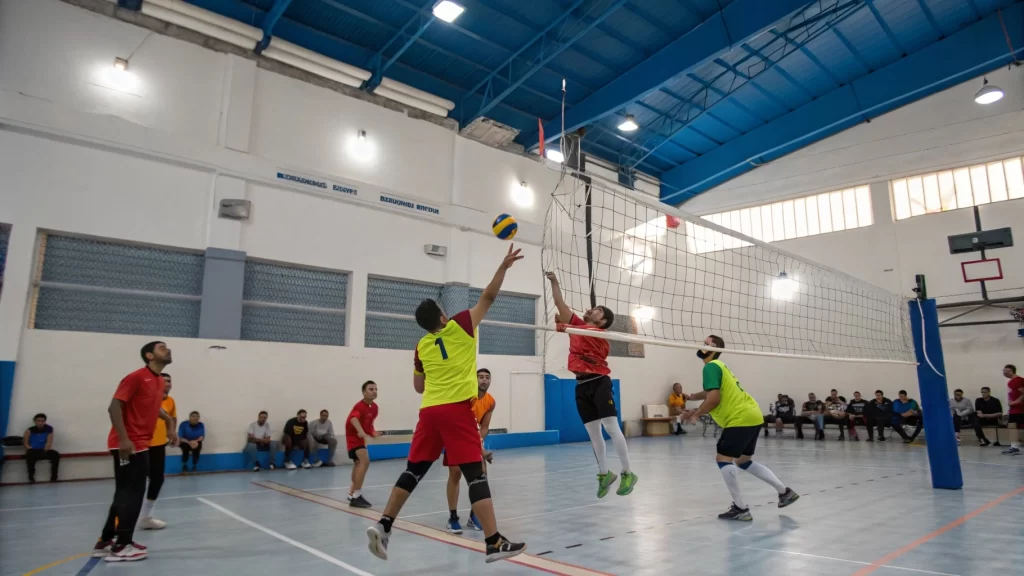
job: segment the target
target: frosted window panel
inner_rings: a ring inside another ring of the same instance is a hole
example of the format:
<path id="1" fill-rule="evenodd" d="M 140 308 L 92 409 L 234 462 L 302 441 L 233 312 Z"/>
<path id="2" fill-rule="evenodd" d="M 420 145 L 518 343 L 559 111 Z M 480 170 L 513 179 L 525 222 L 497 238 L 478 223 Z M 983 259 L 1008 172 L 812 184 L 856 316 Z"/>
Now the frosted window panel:
<path id="1" fill-rule="evenodd" d="M 821 233 L 827 233 L 833 231 L 830 201 L 830 194 L 822 194 L 817 196 L 819 223 Z"/>
<path id="2" fill-rule="evenodd" d="M 873 225 L 873 214 L 869 188 L 865 186 L 856 188 L 856 198 L 858 214 L 858 226 L 863 227 Z"/>
<path id="3" fill-rule="evenodd" d="M 740 231 L 742 227 L 740 213 L 737 209 L 729 214 L 730 222 L 728 226 L 729 229 L 735 231 Z M 739 248 L 742 242 L 733 237 L 730 237 L 729 242 L 729 248 Z"/>
<path id="4" fill-rule="evenodd" d="M 808 222 L 806 206 L 806 201 L 803 197 L 794 201 L 794 207 L 797 235 L 797 237 L 804 237 L 808 235 Z"/>
<path id="5" fill-rule="evenodd" d="M 992 202 L 1003 201 L 1008 199 L 1007 191 L 1002 162 L 994 162 L 987 165 L 989 190 Z"/>
<path id="6" fill-rule="evenodd" d="M 843 195 L 844 217 L 847 229 L 859 227 L 857 213 L 856 194 L 854 189 L 843 190 Z"/>
<path id="7" fill-rule="evenodd" d="M 791 239 L 797 237 L 796 223 L 795 218 L 793 201 L 785 201 L 782 204 L 784 226 L 786 239 Z"/>
<path id="8" fill-rule="evenodd" d="M 939 193 L 937 174 L 932 174 L 923 177 L 922 180 L 924 190 L 925 208 L 927 213 L 936 213 L 941 211 L 941 203 Z"/>
<path id="9" fill-rule="evenodd" d="M 787 238 L 785 231 L 782 203 L 778 202 L 771 205 L 773 232 L 776 242 Z"/>
<path id="10" fill-rule="evenodd" d="M 924 198 L 924 193 L 922 179 L 919 177 L 907 178 L 907 184 L 910 201 L 911 215 L 916 216 L 922 215 L 926 213 Z"/>
<path id="11" fill-rule="evenodd" d="M 833 231 L 841 231 L 846 229 L 843 208 L 843 203 L 842 192 L 834 192 L 830 194 L 830 199 L 832 215 L 832 227 Z"/>
<path id="12" fill-rule="evenodd" d="M 775 241 L 775 237 L 772 222 L 771 205 L 765 205 L 760 208 L 761 212 L 762 230 L 764 236 L 763 241 L 767 242 L 771 242 Z"/>
<path id="13" fill-rule="evenodd" d="M 762 241 L 766 241 L 763 231 L 760 208 L 752 208 L 749 209 L 751 225 L 751 236 Z"/>
<path id="14" fill-rule="evenodd" d="M 753 236 L 751 217 L 750 213 L 750 209 L 743 209 L 740 211 L 741 221 L 741 226 L 740 231 L 745 235 L 749 236 Z"/>
<path id="15" fill-rule="evenodd" d="M 974 199 L 975 205 L 988 204 L 991 200 L 988 183 L 987 172 L 985 165 L 970 167 L 970 178 Z"/>
<path id="16" fill-rule="evenodd" d="M 952 171 L 945 171 L 938 174 L 938 181 L 941 207 L 943 211 L 952 210 L 958 207 L 957 203 L 955 187 Z"/>
<path id="17" fill-rule="evenodd" d="M 957 204 L 959 208 L 971 207 L 975 205 L 973 194 L 970 173 L 967 168 L 955 170 L 953 173 L 956 190 Z"/>
<path id="18" fill-rule="evenodd" d="M 811 196 L 806 199 L 807 224 L 809 235 L 816 235 L 822 232 L 821 231 L 819 223 L 818 200 L 816 196 Z"/>
<path id="19" fill-rule="evenodd" d="M 892 186 L 893 202 L 897 220 L 909 218 L 911 213 L 906 179 L 892 181 Z"/>
<path id="20" fill-rule="evenodd" d="M 1022 172 L 1022 164 L 1020 158 L 1015 158 L 1004 162 L 1005 175 L 1007 181 L 1008 193 L 1009 199 L 1015 199 L 1024 198 L 1024 172 Z"/>

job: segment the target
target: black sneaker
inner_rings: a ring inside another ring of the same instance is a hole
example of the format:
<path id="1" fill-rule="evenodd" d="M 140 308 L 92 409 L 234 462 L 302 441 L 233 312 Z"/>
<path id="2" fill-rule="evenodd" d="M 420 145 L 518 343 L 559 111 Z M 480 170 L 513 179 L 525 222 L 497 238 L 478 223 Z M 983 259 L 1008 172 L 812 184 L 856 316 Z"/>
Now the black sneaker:
<path id="1" fill-rule="evenodd" d="M 993 446 L 1000 447 L 1002 446 L 1000 442 L 998 441 L 996 441 L 992 443 Z"/>
<path id="2" fill-rule="evenodd" d="M 787 487 L 786 492 L 779 496 L 778 508 L 783 508 L 792 504 L 800 498 L 799 494 Z"/>
<path id="3" fill-rule="evenodd" d="M 353 498 L 349 500 L 349 505 L 353 507 L 360 508 L 371 508 L 372 506 L 361 494 L 359 497 Z"/>
<path id="4" fill-rule="evenodd" d="M 845 441 L 845 435 L 842 435 L 842 434 L 838 436 L 837 441 Z"/>
<path id="5" fill-rule="evenodd" d="M 486 547 L 486 562 L 489 563 L 513 557 L 525 552 L 527 545 L 524 543 L 513 543 L 501 537 L 496 544 L 492 545 L 488 544 Z"/>
<path id="6" fill-rule="evenodd" d="M 727 520 L 746 521 L 752 521 L 752 517 L 749 511 L 749 508 L 745 509 L 741 509 L 733 503 L 730 508 L 730 509 L 723 513 L 718 515 L 719 519 Z"/>
<path id="7" fill-rule="evenodd" d="M 879 442 L 885 442 L 886 440 L 886 438 L 884 437 L 880 437 L 876 440 Z"/>
<path id="8" fill-rule="evenodd" d="M 980 446 L 982 447 L 986 447 L 990 445 L 992 443 L 986 439 L 982 439 L 984 440 L 980 440 Z"/>

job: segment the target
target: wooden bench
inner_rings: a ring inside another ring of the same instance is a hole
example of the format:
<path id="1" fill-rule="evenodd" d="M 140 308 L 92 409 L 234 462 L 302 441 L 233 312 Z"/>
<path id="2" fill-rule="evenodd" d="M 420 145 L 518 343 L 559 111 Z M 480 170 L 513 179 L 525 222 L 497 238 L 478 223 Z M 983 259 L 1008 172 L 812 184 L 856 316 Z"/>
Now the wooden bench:
<path id="1" fill-rule="evenodd" d="M 641 419 L 643 424 L 642 435 L 646 437 L 655 437 L 668 435 L 672 433 L 672 428 L 671 424 L 676 419 L 673 417 L 651 417 Z"/>
<path id="2" fill-rule="evenodd" d="M 60 458 L 62 459 L 88 458 L 99 457 L 110 457 L 110 453 L 106 451 L 101 452 L 92 452 L 70 453 L 60 453 Z M 25 460 L 25 454 L 13 454 L 11 455 L 5 455 L 4 461 L 10 461 Z"/>

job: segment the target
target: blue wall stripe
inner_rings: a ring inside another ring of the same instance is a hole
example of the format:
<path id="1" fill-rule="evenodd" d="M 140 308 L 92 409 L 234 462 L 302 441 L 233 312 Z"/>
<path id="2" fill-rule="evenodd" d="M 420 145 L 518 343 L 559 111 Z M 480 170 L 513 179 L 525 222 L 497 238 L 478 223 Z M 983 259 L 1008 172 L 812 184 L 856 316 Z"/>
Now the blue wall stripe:
<path id="1" fill-rule="evenodd" d="M 15 361 L 0 361 L 0 436 L 6 436 L 9 422 L 10 410 L 12 400 L 14 383 L 15 365 Z"/>

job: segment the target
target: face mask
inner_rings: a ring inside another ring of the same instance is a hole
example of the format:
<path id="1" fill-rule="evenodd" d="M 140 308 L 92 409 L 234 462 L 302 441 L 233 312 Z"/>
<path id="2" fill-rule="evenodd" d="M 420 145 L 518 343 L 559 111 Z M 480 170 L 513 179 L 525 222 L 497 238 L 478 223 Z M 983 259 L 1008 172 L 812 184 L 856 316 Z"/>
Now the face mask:
<path id="1" fill-rule="evenodd" d="M 712 353 L 701 350 L 698 350 L 696 353 L 697 357 L 703 360 L 705 359 L 712 354 Z"/>

